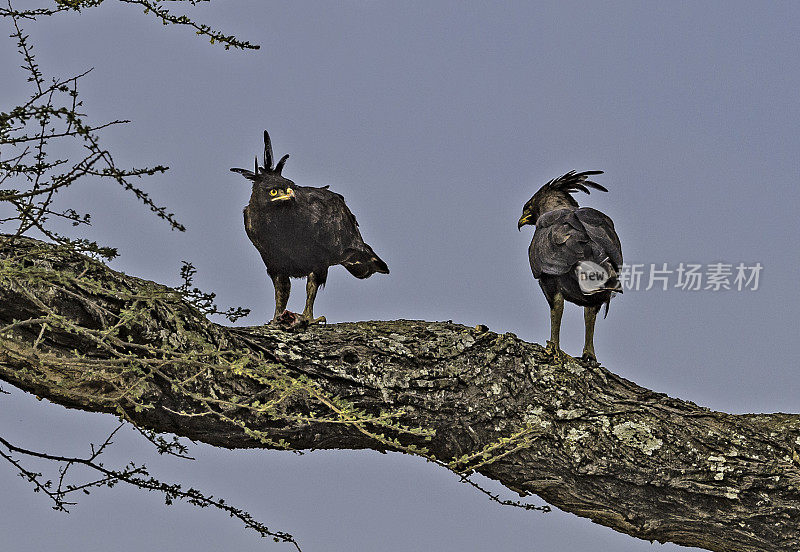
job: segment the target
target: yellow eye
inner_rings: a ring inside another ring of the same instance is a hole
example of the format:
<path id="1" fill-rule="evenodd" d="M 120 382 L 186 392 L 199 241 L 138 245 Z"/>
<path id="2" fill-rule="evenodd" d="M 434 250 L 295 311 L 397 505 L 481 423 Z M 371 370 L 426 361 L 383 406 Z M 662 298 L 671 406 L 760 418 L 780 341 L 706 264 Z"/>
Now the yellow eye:
<path id="1" fill-rule="evenodd" d="M 285 191 L 287 194 L 291 193 L 292 189 L 288 187 L 287 187 Z"/>
<path id="2" fill-rule="evenodd" d="M 278 192 L 277 191 L 276 189 L 272 189 L 270 192 L 271 197 L 272 196 L 276 196 Z"/>

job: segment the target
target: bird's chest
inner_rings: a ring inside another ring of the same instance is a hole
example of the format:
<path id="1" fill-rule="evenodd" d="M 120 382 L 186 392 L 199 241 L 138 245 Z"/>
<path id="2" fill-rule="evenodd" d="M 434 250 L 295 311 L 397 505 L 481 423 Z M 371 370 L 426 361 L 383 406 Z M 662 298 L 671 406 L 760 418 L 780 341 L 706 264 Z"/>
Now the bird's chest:
<path id="1" fill-rule="evenodd" d="M 261 254 L 268 266 L 291 271 L 308 269 L 314 262 L 315 241 L 313 237 L 313 229 L 310 223 L 288 209 L 276 209 L 269 212 L 264 212 L 249 205 L 244 209 L 245 228 L 249 238 Z"/>

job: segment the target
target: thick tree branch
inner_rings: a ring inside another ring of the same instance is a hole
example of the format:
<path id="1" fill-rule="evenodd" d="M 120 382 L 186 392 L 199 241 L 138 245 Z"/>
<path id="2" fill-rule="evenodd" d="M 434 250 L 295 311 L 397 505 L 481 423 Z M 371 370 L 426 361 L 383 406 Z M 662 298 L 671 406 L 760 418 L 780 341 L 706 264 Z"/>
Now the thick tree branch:
<path id="1" fill-rule="evenodd" d="M 226 447 L 401 450 L 434 458 L 461 473 L 477 471 L 524 495 L 537 494 L 555 506 L 642 539 L 666 541 L 720 551 L 800 550 L 800 415 L 733 415 L 716 412 L 642 388 L 608 371 L 569 360 L 561 366 L 546 362 L 541 346 L 527 343 L 510 334 L 499 335 L 450 323 L 399 320 L 337 324 L 291 333 L 268 327 L 230 328 L 210 323 L 171 289 L 109 270 L 100 263 L 33 240 L 0 241 L 0 379 L 67 407 L 122 414 L 141 426 Z"/>

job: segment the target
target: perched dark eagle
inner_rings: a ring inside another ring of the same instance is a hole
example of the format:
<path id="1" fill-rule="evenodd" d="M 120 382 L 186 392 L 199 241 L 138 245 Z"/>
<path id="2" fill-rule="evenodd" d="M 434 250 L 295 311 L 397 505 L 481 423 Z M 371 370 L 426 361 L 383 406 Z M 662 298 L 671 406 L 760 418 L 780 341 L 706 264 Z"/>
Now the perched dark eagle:
<path id="1" fill-rule="evenodd" d="M 325 284 L 330 266 L 341 264 L 357 278 L 366 278 L 376 272 L 389 274 L 387 266 L 362 239 L 356 219 L 346 205 L 342 196 L 329 190 L 327 185 L 321 188 L 301 186 L 282 176 L 281 172 L 289 155 L 283 156 L 274 167 L 270 137 L 264 130 L 264 166 L 260 168 L 256 157 L 254 171 L 237 168 L 231 168 L 253 182 L 249 204 L 243 209 L 246 233 L 260 254 L 275 288 L 275 310 L 273 324 L 285 312 L 290 292 L 290 277 L 307 277 L 306 304 L 300 320 L 308 323 L 325 322 L 325 317 L 313 318 L 313 306 L 318 287 Z"/>
<path id="2" fill-rule="evenodd" d="M 602 171 L 588 171 L 580 173 L 572 171 L 548 182 L 524 205 L 522 215 L 518 222 L 518 229 L 527 224 L 534 224 L 536 228 L 529 250 L 529 258 L 534 277 L 538 280 L 551 309 L 551 336 L 547 349 L 556 357 L 560 356 L 559 335 L 564 299 L 584 307 L 585 321 L 585 343 L 582 359 L 596 363 L 593 340 L 596 316 L 601 306 L 606 304 L 606 316 L 611 298 L 616 292 L 623 293 L 618 274 L 623 261 L 620 242 L 611 219 L 600 211 L 590 208 L 581 208 L 571 194 L 578 191 L 589 193 L 589 188 L 607 192 L 606 188 L 587 179 L 593 175 L 602 174 Z"/>

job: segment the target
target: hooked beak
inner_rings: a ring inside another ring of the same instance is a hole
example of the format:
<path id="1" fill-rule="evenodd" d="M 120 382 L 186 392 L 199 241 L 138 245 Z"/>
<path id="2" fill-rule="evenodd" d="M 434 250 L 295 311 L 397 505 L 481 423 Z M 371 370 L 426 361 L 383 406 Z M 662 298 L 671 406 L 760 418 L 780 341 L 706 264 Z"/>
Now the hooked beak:
<path id="1" fill-rule="evenodd" d="M 522 226 L 529 224 L 531 224 L 530 220 L 531 216 L 531 214 L 527 214 L 523 213 L 518 222 L 518 230 L 521 230 Z"/>
<path id="2" fill-rule="evenodd" d="M 270 202 L 291 200 L 295 198 L 295 193 L 293 189 L 289 189 L 286 193 L 279 195 L 275 197 L 270 200 Z"/>

